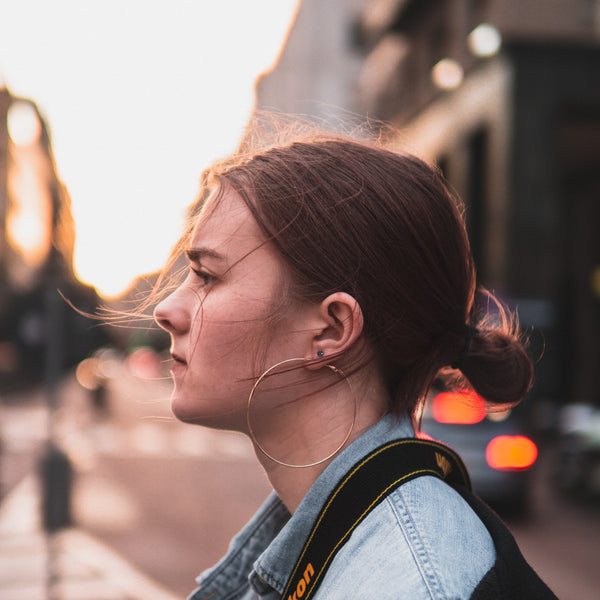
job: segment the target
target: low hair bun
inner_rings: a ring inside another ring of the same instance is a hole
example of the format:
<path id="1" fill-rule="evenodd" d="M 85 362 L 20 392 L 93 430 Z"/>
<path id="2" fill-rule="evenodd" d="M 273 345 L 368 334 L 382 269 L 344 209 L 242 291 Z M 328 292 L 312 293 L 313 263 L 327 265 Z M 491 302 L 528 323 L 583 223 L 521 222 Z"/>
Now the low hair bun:
<path id="1" fill-rule="evenodd" d="M 519 338 L 517 326 L 505 326 L 471 328 L 469 342 L 465 352 L 453 366 L 459 368 L 476 392 L 490 403 L 509 405 L 515 405 L 519 403 L 531 387 L 533 376 L 533 365 Z"/>

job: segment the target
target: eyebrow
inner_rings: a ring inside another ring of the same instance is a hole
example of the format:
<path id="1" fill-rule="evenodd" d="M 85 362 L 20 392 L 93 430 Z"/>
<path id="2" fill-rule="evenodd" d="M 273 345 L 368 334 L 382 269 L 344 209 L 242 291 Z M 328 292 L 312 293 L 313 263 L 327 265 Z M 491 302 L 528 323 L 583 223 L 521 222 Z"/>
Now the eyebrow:
<path id="1" fill-rule="evenodd" d="M 190 262 L 201 262 L 202 258 L 207 257 L 217 260 L 224 260 L 224 256 L 214 250 L 209 248 L 199 247 L 197 248 L 190 248 L 185 250 L 185 254 Z"/>

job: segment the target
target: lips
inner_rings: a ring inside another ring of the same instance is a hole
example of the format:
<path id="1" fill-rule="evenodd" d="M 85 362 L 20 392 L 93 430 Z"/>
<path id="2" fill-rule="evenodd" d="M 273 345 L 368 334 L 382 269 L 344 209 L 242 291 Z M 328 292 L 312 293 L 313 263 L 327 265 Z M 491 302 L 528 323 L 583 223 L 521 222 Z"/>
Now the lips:
<path id="1" fill-rule="evenodd" d="M 175 353 L 171 353 L 171 356 L 175 364 L 185 365 L 187 364 L 185 360 L 179 355 Z"/>

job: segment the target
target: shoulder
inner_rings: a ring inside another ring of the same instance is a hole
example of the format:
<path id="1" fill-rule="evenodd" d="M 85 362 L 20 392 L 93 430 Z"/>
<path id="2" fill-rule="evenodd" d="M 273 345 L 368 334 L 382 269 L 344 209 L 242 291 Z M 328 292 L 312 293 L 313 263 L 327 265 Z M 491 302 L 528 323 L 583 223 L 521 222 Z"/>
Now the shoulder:
<path id="1" fill-rule="evenodd" d="M 395 490 L 362 521 L 333 560 L 316 597 L 332 599 L 352 597 L 358 600 L 372 598 L 396 600 L 400 597 L 436 599 L 467 598 L 495 562 L 495 549 L 489 532 L 470 507 L 456 491 L 436 478 L 424 476 L 406 483 Z"/>

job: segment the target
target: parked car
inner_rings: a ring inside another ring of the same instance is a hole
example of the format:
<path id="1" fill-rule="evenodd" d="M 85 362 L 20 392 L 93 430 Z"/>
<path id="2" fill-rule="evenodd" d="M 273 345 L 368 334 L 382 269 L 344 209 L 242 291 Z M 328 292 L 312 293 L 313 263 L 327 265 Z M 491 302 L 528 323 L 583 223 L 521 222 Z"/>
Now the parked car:
<path id="1" fill-rule="evenodd" d="M 553 462 L 554 466 L 553 477 L 554 483 L 559 490 L 572 496 L 597 503 L 600 498 L 600 408 L 590 404 L 578 403 L 568 405 L 562 408 L 559 415 L 559 431 L 556 460 Z"/>
<path id="2" fill-rule="evenodd" d="M 488 503 L 514 512 L 527 510 L 532 471 L 538 455 L 537 445 L 526 435 L 524 423 L 519 414 L 518 408 L 510 410 L 492 411 L 487 410 L 485 401 L 474 392 L 460 391 L 441 391 L 431 395 L 423 410 L 421 432 L 421 437 L 430 437 L 446 444 L 455 450 L 462 458 L 469 472 L 475 493 Z"/>

